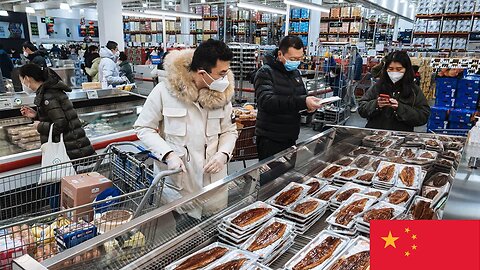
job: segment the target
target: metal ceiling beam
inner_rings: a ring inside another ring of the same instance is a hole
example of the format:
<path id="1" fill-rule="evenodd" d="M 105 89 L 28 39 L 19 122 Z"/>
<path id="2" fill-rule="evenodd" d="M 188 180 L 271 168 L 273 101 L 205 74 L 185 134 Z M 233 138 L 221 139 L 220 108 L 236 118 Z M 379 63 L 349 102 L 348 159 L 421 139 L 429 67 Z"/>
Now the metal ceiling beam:
<path id="1" fill-rule="evenodd" d="M 382 7 L 382 6 L 375 3 L 371 2 L 367 0 L 349 0 L 345 1 L 354 4 L 361 4 L 362 6 L 377 10 L 378 11 L 394 16 L 396 16 L 408 22 L 414 23 L 414 20 L 410 18 L 392 11 L 392 10 Z"/>

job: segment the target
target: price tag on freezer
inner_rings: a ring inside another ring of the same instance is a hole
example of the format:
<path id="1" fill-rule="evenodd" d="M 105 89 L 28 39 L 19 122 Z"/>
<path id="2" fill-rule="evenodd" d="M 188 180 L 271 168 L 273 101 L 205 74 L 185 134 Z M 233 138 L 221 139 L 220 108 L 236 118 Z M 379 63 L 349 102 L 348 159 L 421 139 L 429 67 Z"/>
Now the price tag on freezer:
<path id="1" fill-rule="evenodd" d="M 13 102 L 12 104 L 11 99 L 1 99 L 0 102 L 0 108 L 11 109 L 13 108 Z"/>
<path id="2" fill-rule="evenodd" d="M 87 98 L 90 99 L 98 99 L 98 92 L 95 90 L 87 90 Z"/>

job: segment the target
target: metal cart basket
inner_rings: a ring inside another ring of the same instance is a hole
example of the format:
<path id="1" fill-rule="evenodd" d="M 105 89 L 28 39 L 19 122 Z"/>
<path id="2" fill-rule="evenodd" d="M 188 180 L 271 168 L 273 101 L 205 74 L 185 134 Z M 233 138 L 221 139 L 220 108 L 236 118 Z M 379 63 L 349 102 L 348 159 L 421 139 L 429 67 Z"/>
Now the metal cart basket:
<path id="1" fill-rule="evenodd" d="M 150 211 L 160 206 L 165 177 L 179 171 L 163 171 L 155 176 L 151 167 L 154 156 L 140 146 L 129 142 L 109 145 L 104 153 L 51 166 L 32 169 L 0 178 L 0 269 L 11 269 L 10 263 L 14 258 L 27 253 L 40 262 L 57 254 L 63 250 L 110 230 L 142 214 Z M 103 175 L 111 181 L 112 187 L 108 189 L 107 197 L 101 199 L 95 195 L 102 194 L 92 189 L 90 197 L 96 201 L 66 209 L 62 205 L 62 198 L 66 195 L 61 193 L 60 181 L 62 177 L 61 170 L 72 164 L 78 174 Z M 55 182 L 41 184 L 37 183 L 42 174 L 51 174 L 55 176 Z M 122 150 L 120 148 L 135 148 L 135 153 Z"/>
<path id="2" fill-rule="evenodd" d="M 243 127 L 237 129 L 239 136 L 236 142 L 235 147 L 233 152 L 233 156 L 231 161 L 243 161 L 244 167 L 246 167 L 246 160 L 250 160 L 258 158 L 258 154 L 257 149 L 255 131 L 255 121 L 242 121 L 241 123 Z"/>

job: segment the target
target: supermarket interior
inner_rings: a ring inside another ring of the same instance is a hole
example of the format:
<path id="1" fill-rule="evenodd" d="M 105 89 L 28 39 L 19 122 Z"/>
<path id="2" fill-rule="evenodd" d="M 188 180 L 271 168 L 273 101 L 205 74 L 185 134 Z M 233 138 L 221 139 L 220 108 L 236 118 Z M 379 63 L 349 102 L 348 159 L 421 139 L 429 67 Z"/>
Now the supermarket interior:
<path id="1" fill-rule="evenodd" d="M 384 238 L 369 238 L 375 231 L 390 238 L 397 233 L 375 225 L 377 221 L 413 221 L 480 220 L 480 0 L 18 0 L 0 0 L 0 270 L 83 269 L 276 269 L 357 270 L 377 269 L 373 245 L 385 245 L 385 251 L 395 251 Z M 470 269 L 480 269 L 480 256 L 468 262 Z M 480 251 L 480 239 L 472 240 Z M 400 250 L 407 256 L 415 250 Z"/>

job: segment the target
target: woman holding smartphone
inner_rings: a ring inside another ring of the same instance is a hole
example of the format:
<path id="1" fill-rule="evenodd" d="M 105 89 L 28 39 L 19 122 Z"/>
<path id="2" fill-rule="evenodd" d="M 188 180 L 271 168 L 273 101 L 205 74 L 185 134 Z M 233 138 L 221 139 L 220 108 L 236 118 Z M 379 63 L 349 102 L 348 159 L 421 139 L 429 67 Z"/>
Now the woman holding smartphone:
<path id="1" fill-rule="evenodd" d="M 358 111 L 361 116 L 368 119 L 367 128 L 403 131 L 413 131 L 415 126 L 421 126 L 427 123 L 430 113 L 430 108 L 426 99 L 422 91 L 414 82 L 414 71 L 409 57 L 407 52 L 397 51 L 389 54 L 386 58 L 379 81 L 368 90 L 359 102 L 359 107 Z"/>

